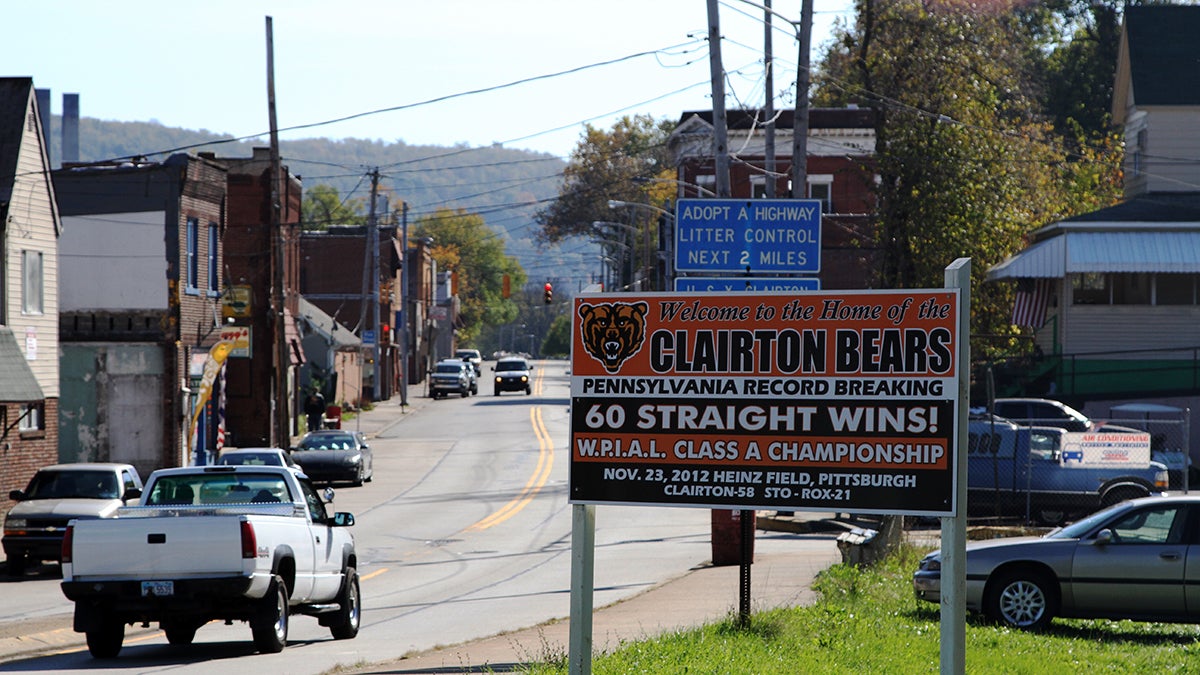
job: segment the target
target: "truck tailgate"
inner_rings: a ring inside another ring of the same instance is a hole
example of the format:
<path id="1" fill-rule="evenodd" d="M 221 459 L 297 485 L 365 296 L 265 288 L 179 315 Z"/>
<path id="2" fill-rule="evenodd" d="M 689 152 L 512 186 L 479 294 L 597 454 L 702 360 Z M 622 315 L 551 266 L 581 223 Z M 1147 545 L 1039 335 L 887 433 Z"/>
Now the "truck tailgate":
<path id="1" fill-rule="evenodd" d="M 241 517 L 233 515 L 223 516 L 181 516 L 176 517 L 122 518 L 99 521 L 78 521 L 74 527 L 72 577 L 77 581 L 93 578 L 116 579 L 171 579 L 187 577 L 230 576 L 247 574 L 254 561 L 243 559 L 241 548 Z"/>

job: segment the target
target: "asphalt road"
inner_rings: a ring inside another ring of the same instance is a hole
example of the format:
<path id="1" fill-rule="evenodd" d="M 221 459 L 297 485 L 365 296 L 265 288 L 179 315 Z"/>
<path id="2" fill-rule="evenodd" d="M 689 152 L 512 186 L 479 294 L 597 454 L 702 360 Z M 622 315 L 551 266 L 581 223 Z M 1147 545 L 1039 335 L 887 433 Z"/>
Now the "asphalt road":
<path id="1" fill-rule="evenodd" d="M 336 509 L 355 513 L 364 607 L 362 630 L 355 640 L 336 641 L 310 617 L 293 616 L 288 648 L 276 655 L 255 654 L 247 625 L 210 624 L 200 629 L 192 646 L 171 647 L 156 626 L 128 629 L 124 650 L 116 661 L 94 661 L 70 626 L 70 605 L 59 592 L 56 568 L 49 566 L 19 581 L 3 582 L 4 603 L 0 603 L 0 672 L 54 672 L 102 668 L 109 673 L 141 673 L 165 669 L 185 673 L 227 673 L 231 667 L 303 674 L 350 668 L 533 625 L 569 614 L 571 509 L 566 500 L 569 384 L 564 362 L 539 362 L 531 397 L 517 392 L 493 397 L 485 375 L 479 396 L 432 401 L 410 393 L 411 406 L 403 412 L 395 400 L 344 424 L 368 432 L 375 455 L 375 479 L 361 488 L 337 487 Z M 595 604 L 601 606 L 627 598 L 688 571 L 711 557 L 709 511 L 696 509 L 604 507 L 597 512 Z"/>

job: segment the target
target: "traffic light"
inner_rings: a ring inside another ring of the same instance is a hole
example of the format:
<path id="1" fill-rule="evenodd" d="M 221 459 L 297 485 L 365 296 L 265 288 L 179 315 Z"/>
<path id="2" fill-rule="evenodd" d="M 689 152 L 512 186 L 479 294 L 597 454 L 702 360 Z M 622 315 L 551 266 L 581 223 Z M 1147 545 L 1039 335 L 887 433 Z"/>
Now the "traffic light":
<path id="1" fill-rule="evenodd" d="M 553 301 L 553 291 L 551 283 L 547 282 L 544 288 L 544 304 L 551 304 Z"/>

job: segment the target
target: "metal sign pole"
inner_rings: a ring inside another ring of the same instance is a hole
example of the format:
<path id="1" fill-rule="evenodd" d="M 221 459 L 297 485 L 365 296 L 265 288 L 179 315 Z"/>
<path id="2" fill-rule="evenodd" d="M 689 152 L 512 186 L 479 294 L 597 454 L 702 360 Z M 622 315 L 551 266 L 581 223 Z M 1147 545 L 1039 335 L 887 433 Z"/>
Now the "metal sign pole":
<path id="1" fill-rule="evenodd" d="M 572 534 L 571 589 L 569 627 L 569 675 L 590 675 L 593 638 L 592 632 L 594 575 L 595 506 L 577 504 L 572 506 Z"/>
<path id="2" fill-rule="evenodd" d="M 966 455 L 970 382 L 970 357 L 969 338 L 971 262 L 969 258 L 959 258 L 944 270 L 944 287 L 960 289 L 958 309 L 958 354 L 957 371 L 958 379 L 957 426 L 954 447 L 955 516 L 941 518 L 942 565 L 940 593 L 940 673 L 960 675 L 965 672 L 965 589 L 967 501 Z"/>

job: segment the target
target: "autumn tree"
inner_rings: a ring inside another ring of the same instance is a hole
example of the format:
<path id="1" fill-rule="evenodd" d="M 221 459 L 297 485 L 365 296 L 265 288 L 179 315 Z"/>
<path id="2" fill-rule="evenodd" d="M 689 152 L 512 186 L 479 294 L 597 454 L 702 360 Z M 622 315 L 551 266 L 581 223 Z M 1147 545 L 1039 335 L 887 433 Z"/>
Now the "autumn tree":
<path id="1" fill-rule="evenodd" d="M 463 210 L 440 209 L 434 213 L 416 219 L 410 237 L 432 237 L 432 255 L 440 270 L 454 272 L 457 283 L 457 294 L 460 301 L 459 323 L 456 327 L 459 339 L 473 345 L 485 324 L 498 325 L 514 321 L 518 311 L 516 304 L 503 296 L 503 280 L 505 275 L 509 275 L 511 288 L 520 288 L 526 282 L 526 274 L 516 259 L 506 255 L 503 240 L 488 228 L 481 216 Z"/>
<path id="2" fill-rule="evenodd" d="M 1044 115 L 1036 84 L 1026 76 L 1039 70 L 1032 61 L 1040 31 L 1009 3 L 920 2 L 916 0 L 857 0 L 857 22 L 845 28 L 822 63 L 817 100 L 826 104 L 859 103 L 875 111 L 877 195 L 879 239 L 885 253 L 878 283 L 887 288 L 941 287 L 944 266 L 959 256 L 973 258 L 972 335 L 1016 335 L 1009 321 L 1012 288 L 1005 284 L 985 284 L 986 270 L 1023 246 L 1025 233 L 1112 197 L 1111 154 L 1102 146 L 1083 161 Z M 973 343 L 973 354 L 1008 348 L 1008 343 Z"/>

